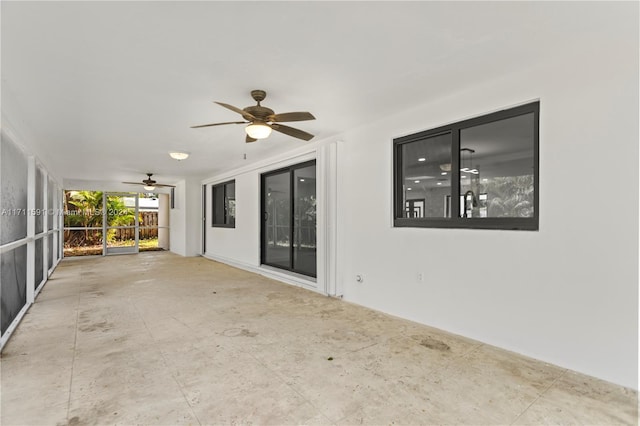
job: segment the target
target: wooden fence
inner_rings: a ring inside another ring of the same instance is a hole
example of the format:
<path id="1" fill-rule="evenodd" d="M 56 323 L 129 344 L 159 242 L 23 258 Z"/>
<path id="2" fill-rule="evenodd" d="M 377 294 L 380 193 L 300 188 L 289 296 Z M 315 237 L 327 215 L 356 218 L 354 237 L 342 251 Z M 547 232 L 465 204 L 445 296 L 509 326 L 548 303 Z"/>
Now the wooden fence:
<path id="1" fill-rule="evenodd" d="M 139 240 L 150 239 L 158 238 L 158 212 L 140 212 L 139 227 L 140 225 L 139 236 Z M 115 232 L 114 237 L 115 241 L 123 241 L 135 239 L 135 228 L 128 228 L 126 229 L 119 229 L 111 230 L 111 232 Z M 146 227 L 154 227 L 152 228 L 144 228 Z"/>

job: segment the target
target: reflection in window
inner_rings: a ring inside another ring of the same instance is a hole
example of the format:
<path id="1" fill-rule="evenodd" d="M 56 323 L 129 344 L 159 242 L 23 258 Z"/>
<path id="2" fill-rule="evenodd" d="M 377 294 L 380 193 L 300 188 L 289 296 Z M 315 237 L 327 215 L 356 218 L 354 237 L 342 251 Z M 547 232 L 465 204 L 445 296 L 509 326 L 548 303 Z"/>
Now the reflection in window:
<path id="1" fill-rule="evenodd" d="M 411 135 L 394 140 L 394 198 L 395 226 L 483 228 L 538 230 L 538 152 L 539 102 L 528 104 Z"/>
<path id="2" fill-rule="evenodd" d="M 446 196 L 451 190 L 451 132 L 440 135 L 420 139 L 402 145 L 401 159 L 402 165 L 402 193 L 405 218 L 427 218 L 446 217 L 447 213 L 445 206 Z"/>
<path id="3" fill-rule="evenodd" d="M 235 227 L 236 207 L 235 184 L 235 180 L 223 183 L 212 186 L 212 226 L 217 227 Z"/>
<path id="4" fill-rule="evenodd" d="M 314 276 L 316 275 L 316 166 L 314 165 L 294 170 L 294 223 L 293 254 L 293 269 L 299 272 Z"/>
<path id="5" fill-rule="evenodd" d="M 514 117 L 464 129 L 460 133 L 460 191 L 463 196 L 462 217 L 534 217 L 534 113 Z"/>
<path id="6" fill-rule="evenodd" d="M 315 161 L 292 166 L 271 172 L 262 175 L 262 239 L 261 262 L 267 265 L 284 269 L 316 278 L 317 270 L 317 215 L 316 170 Z"/>
<path id="7" fill-rule="evenodd" d="M 289 171 L 282 172 L 263 177 L 266 192 L 263 196 L 264 210 L 263 218 L 265 222 L 263 229 L 264 236 L 263 255 L 263 263 L 286 268 L 291 266 L 291 207 L 291 198 L 290 175 Z"/>

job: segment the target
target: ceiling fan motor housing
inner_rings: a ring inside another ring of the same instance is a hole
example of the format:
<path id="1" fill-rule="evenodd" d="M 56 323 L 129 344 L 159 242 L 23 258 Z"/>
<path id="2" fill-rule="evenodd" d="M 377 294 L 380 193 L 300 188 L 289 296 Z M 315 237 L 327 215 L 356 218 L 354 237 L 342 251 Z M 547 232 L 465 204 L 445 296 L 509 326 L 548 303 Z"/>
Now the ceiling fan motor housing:
<path id="1" fill-rule="evenodd" d="M 260 121 L 264 122 L 268 121 L 267 118 L 272 115 L 274 115 L 274 111 L 269 108 L 261 106 L 250 106 L 245 108 L 244 107 L 244 111 L 252 115 Z"/>

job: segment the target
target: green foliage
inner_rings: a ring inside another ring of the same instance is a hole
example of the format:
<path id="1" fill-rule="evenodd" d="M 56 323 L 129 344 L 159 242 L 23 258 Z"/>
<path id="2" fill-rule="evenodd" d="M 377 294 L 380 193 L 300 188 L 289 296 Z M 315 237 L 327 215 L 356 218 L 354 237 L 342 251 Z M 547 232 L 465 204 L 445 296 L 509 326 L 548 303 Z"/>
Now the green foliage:
<path id="1" fill-rule="evenodd" d="M 523 176 L 495 177 L 482 186 L 482 192 L 486 192 L 488 195 L 487 205 L 488 209 L 488 217 L 532 217 L 534 213 L 534 184 L 532 175 L 525 175 Z"/>
<path id="2" fill-rule="evenodd" d="M 67 231 L 65 241 L 72 246 L 79 246 L 100 244 L 102 237 L 103 213 L 103 191 L 66 191 L 65 196 L 65 227 L 99 228 L 95 230 L 84 229 L 84 232 L 74 231 Z M 108 195 L 106 209 L 107 226 L 120 226 L 133 225 L 135 221 L 135 210 L 127 207 L 121 197 Z M 107 241 L 112 242 L 116 236 L 116 230 L 109 230 L 107 234 Z"/>

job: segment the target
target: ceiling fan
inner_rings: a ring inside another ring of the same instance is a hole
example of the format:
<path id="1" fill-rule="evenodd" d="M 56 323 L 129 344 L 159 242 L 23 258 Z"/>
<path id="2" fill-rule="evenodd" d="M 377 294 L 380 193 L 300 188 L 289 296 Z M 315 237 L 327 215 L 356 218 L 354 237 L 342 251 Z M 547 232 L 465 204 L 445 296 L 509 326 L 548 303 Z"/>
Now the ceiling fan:
<path id="1" fill-rule="evenodd" d="M 250 92 L 252 97 L 257 102 L 257 106 L 249 106 L 242 109 L 236 107 L 225 103 L 215 102 L 217 104 L 241 115 L 247 121 L 225 122 L 193 126 L 190 128 L 198 128 L 232 124 L 248 124 L 245 129 L 246 133 L 246 142 L 254 142 L 259 139 L 267 138 L 271 133 L 272 130 L 300 139 L 307 141 L 313 138 L 314 135 L 298 129 L 278 123 L 284 122 L 288 122 L 314 120 L 315 118 L 310 112 L 292 112 L 277 114 L 271 109 L 259 104 L 266 98 L 266 92 L 262 90 L 254 90 Z"/>
<path id="2" fill-rule="evenodd" d="M 139 185 L 143 185 L 145 190 L 150 191 L 152 191 L 156 189 L 156 187 L 175 187 L 175 185 L 163 184 L 158 184 L 157 181 L 153 180 L 152 177 L 152 173 L 147 173 L 148 178 L 143 180 L 140 182 L 123 182 L 121 183 L 128 184 Z"/>

